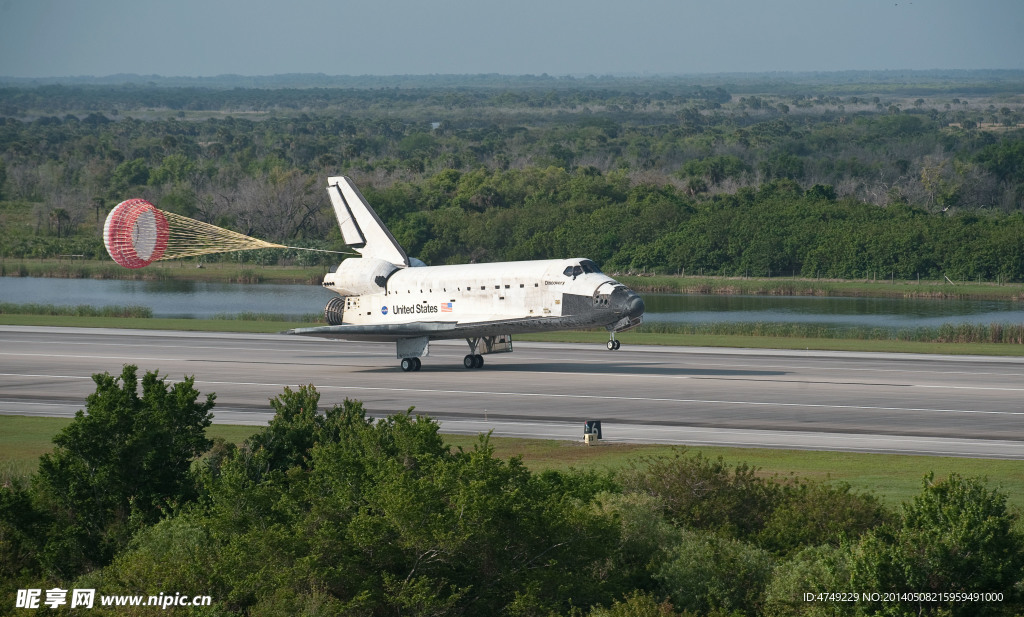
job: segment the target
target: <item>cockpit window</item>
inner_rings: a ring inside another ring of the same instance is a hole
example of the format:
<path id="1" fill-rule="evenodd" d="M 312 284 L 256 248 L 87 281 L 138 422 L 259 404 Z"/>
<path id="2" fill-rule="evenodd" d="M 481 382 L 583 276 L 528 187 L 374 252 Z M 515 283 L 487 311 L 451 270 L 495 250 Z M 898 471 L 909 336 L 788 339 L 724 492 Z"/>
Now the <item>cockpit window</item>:
<path id="1" fill-rule="evenodd" d="M 563 272 L 565 276 L 574 278 L 585 273 L 594 273 L 601 274 L 600 270 L 595 263 L 590 260 L 582 260 L 579 265 L 571 266 L 567 266 Z"/>
<path id="2" fill-rule="evenodd" d="M 596 264 L 590 260 L 582 260 L 580 264 L 582 268 L 585 273 L 594 273 L 601 274 L 600 270 Z"/>

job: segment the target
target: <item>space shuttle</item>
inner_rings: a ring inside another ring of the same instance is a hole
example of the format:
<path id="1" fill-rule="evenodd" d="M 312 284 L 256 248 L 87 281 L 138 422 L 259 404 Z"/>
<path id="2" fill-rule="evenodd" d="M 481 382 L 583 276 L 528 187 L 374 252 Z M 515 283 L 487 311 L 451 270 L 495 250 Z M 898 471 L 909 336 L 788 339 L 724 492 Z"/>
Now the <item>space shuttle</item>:
<path id="1" fill-rule="evenodd" d="M 348 176 L 329 177 L 327 188 L 345 243 L 360 256 L 347 258 L 325 276 L 322 285 L 338 294 L 325 307 L 326 326 L 292 329 L 288 334 L 356 341 L 394 341 L 402 371 L 418 371 L 423 357 L 428 357 L 430 340 L 465 339 L 470 349 L 463 362 L 466 369 L 480 369 L 484 363 L 483 355 L 513 352 L 512 334 L 604 327 L 609 331 L 608 350 L 617 350 L 621 346 L 615 335 L 640 325 L 645 309 L 644 300 L 635 292 L 601 272 L 595 262 L 584 258 L 435 266 L 426 266 L 422 261 L 408 256 Z"/>

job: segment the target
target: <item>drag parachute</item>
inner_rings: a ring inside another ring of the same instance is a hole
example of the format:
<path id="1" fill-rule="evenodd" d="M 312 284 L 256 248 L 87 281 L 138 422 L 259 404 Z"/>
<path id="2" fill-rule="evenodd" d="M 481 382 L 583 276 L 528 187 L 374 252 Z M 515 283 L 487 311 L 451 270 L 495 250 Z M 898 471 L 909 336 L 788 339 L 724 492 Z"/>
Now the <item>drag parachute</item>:
<path id="1" fill-rule="evenodd" d="M 168 246 L 169 236 L 169 224 L 165 215 L 149 202 L 141 199 L 130 199 L 120 203 L 111 211 L 105 221 L 103 237 L 107 251 L 115 262 L 127 268 L 141 268 L 164 257 Z"/>
<path id="2" fill-rule="evenodd" d="M 160 210 L 148 201 L 141 199 L 129 199 L 118 204 L 109 214 L 105 222 L 103 235 L 106 248 L 112 259 L 121 266 L 135 269 L 144 267 L 155 261 L 218 253 L 269 248 L 288 248 L 311 251 L 335 253 L 339 251 L 326 251 L 301 247 L 290 247 L 261 240 L 173 213 Z"/>

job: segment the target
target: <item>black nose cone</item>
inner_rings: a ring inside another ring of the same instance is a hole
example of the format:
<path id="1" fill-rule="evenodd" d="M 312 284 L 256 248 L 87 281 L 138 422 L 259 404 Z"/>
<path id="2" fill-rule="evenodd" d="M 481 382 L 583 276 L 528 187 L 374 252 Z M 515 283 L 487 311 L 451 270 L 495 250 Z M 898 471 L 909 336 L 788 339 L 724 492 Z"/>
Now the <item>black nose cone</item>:
<path id="1" fill-rule="evenodd" d="M 627 300 L 626 309 L 626 314 L 631 318 L 639 318 L 645 313 L 645 304 L 643 300 L 639 295 L 634 294 Z"/>

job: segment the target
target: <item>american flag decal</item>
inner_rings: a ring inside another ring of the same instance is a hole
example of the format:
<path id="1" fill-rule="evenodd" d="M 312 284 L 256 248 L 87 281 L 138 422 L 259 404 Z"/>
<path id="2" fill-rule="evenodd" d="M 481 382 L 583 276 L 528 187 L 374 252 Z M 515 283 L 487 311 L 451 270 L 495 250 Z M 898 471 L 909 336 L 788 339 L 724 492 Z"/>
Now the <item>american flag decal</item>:
<path id="1" fill-rule="evenodd" d="M 441 312 L 452 312 L 453 307 L 453 303 L 451 302 L 444 302 L 446 303 L 441 303 L 440 308 Z"/>

